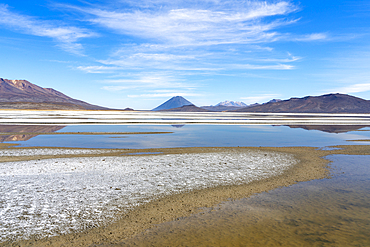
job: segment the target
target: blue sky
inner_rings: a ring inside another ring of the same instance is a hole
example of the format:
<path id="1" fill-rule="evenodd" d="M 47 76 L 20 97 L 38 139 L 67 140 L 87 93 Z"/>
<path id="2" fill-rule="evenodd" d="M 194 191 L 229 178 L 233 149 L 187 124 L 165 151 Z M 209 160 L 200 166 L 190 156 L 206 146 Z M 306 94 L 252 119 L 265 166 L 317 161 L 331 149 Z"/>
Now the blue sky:
<path id="1" fill-rule="evenodd" d="M 75 98 L 99 105 L 117 108 L 151 109 L 173 96 L 181 95 L 197 105 L 213 105 L 225 100 L 243 101 L 248 104 L 257 102 L 262 103 L 274 98 L 283 99 L 340 92 L 370 99 L 370 0 L 353 1 L 335 0 L 270 1 L 168 0 L 116 0 L 108 1 L 72 0 L 0 1 L 0 77 L 8 79 L 25 79 L 40 86 L 53 88 Z"/>

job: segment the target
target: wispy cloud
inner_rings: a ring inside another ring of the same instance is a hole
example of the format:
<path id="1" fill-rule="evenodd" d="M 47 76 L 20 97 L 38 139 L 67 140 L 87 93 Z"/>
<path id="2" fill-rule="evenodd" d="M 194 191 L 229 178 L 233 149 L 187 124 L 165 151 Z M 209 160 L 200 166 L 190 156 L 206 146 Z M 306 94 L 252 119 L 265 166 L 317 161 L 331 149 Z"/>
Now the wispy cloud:
<path id="1" fill-rule="evenodd" d="M 260 103 L 264 103 L 269 100 L 276 98 L 281 96 L 278 94 L 260 94 L 258 95 L 246 97 L 241 97 L 242 100 L 247 104 Z"/>
<path id="2" fill-rule="evenodd" d="M 91 37 L 96 35 L 96 34 L 88 30 L 72 26 L 68 26 L 61 23 L 58 24 L 50 21 L 40 20 L 36 18 L 25 15 L 23 15 L 10 11 L 8 6 L 0 4 L 0 24 L 9 29 L 27 34 L 43 37 L 51 38 L 56 41 L 61 48 L 67 51 L 72 53 L 81 54 L 83 49 L 82 45 L 77 42 L 81 39 Z"/>
<path id="3" fill-rule="evenodd" d="M 326 88 L 320 90 L 320 93 L 343 93 L 348 94 L 355 93 L 370 92 L 370 46 L 366 45 L 355 48 L 349 47 L 351 48 L 342 49 L 335 54 L 335 56 L 325 60 L 325 66 L 322 72 L 315 75 L 315 77 L 320 79 L 324 85 L 327 85 Z"/>
<path id="4" fill-rule="evenodd" d="M 161 73 L 150 73 L 148 74 L 144 74 L 140 76 L 134 76 L 133 78 L 125 79 L 112 79 L 103 81 L 103 83 L 110 84 L 109 86 L 103 86 L 102 89 L 110 91 L 119 91 L 131 89 L 141 89 L 142 91 L 151 90 L 160 90 L 158 89 L 166 90 L 173 89 L 192 90 L 198 87 L 197 85 L 181 81 L 179 78 Z"/>
<path id="5" fill-rule="evenodd" d="M 306 42 L 315 41 L 321 41 L 328 40 L 329 38 L 328 34 L 324 33 L 315 33 L 306 35 L 294 37 L 293 40 L 298 41 Z"/>
<path id="6" fill-rule="evenodd" d="M 177 89 L 175 93 L 181 92 L 193 95 L 194 86 L 196 82 L 191 83 L 187 81 L 194 79 L 194 75 L 208 75 L 209 84 L 219 75 L 241 75 L 250 71 L 287 71 L 296 69 L 296 62 L 303 59 L 286 51 L 276 50 L 273 44 L 278 42 L 311 42 L 329 40 L 329 35 L 321 32 L 305 34 L 286 33 L 282 31 L 289 25 L 296 25 L 301 19 L 292 16 L 301 8 L 288 0 L 267 1 L 253 0 L 247 1 L 231 0 L 227 1 L 215 0 L 145 0 L 141 1 L 127 0 L 112 5 L 106 4 L 102 5 L 92 4 L 83 6 L 59 5 L 60 8 L 71 10 L 82 15 L 85 22 L 124 40 L 119 47 L 115 47 L 106 57 L 102 56 L 93 65 L 76 67 L 87 73 L 106 73 L 122 79 L 112 80 L 105 80 L 104 90 L 124 92 L 130 90 L 136 90 L 136 94 L 130 94 L 132 99 L 136 95 L 145 95 L 149 97 L 162 97 L 173 96 L 172 92 L 156 93 L 148 92 L 154 89 Z M 268 99 L 272 95 L 260 95 L 253 98 L 245 98 L 253 103 Z M 145 75 L 149 70 L 152 75 Z"/>
<path id="7" fill-rule="evenodd" d="M 201 94 L 191 93 L 177 92 L 173 92 L 171 93 L 160 93 L 146 94 L 132 95 L 128 95 L 129 98 L 161 98 L 168 97 L 181 96 L 185 97 L 190 96 L 202 96 Z"/>
<path id="8" fill-rule="evenodd" d="M 288 54 L 287 58 L 273 58 L 272 47 L 264 47 L 264 45 L 279 40 L 298 40 L 287 34 L 279 33 L 279 28 L 297 22 L 299 19 L 289 19 L 288 15 L 300 9 L 290 1 L 242 1 L 232 0 L 228 1 L 210 0 L 203 1 L 195 0 L 186 1 L 146 0 L 140 2 L 134 1 L 127 1 L 114 9 L 106 6 L 82 7 L 67 5 L 58 6 L 85 14 L 86 21 L 112 31 L 118 35 L 122 35 L 129 40 L 107 58 L 98 60 L 99 65 L 77 67 L 82 71 L 90 73 L 111 73 L 116 70 L 151 70 L 174 71 L 215 72 L 227 69 L 252 70 L 290 70 L 296 67 L 290 64 L 301 58 Z M 247 49 L 258 53 L 265 52 L 267 58 L 262 59 L 256 55 L 251 55 L 247 64 L 241 55 Z M 320 38 L 318 33 L 299 38 L 306 41 Z"/>
<path id="9" fill-rule="evenodd" d="M 77 69 L 83 71 L 87 73 L 92 73 L 96 74 L 105 73 L 113 73 L 121 68 L 117 67 L 105 66 L 100 65 L 98 66 L 78 66 Z"/>
<path id="10" fill-rule="evenodd" d="M 152 72 L 150 73 L 145 73 L 139 74 L 125 78 L 104 80 L 103 83 L 108 84 L 108 85 L 102 87 L 103 90 L 109 91 L 126 95 L 126 97 L 131 99 L 138 98 L 147 99 L 166 98 L 180 95 L 181 96 L 203 96 L 199 89 L 200 85 L 194 83 L 190 83 L 176 76 L 169 75 L 162 72 Z"/>
<path id="11" fill-rule="evenodd" d="M 294 69 L 294 66 L 292 65 L 283 64 L 265 65 L 244 64 L 243 64 L 237 64 L 232 67 L 239 69 L 252 70 L 289 70 Z"/>
<path id="12" fill-rule="evenodd" d="M 297 56 L 293 56 L 289 51 L 286 58 L 261 58 L 255 59 L 256 61 L 269 62 L 286 63 L 290 63 L 301 60 L 302 58 Z"/>
<path id="13" fill-rule="evenodd" d="M 191 7 L 187 7 L 168 5 L 161 6 L 161 8 L 136 8 L 116 10 L 107 10 L 96 8 L 84 8 L 70 7 L 88 14 L 91 16 L 88 20 L 93 23 L 115 31 L 122 34 L 138 37 L 150 40 L 169 44 L 201 46 L 208 45 L 249 43 L 254 43 L 270 41 L 278 38 L 279 34 L 273 30 L 285 25 L 290 24 L 295 20 L 287 20 L 282 18 L 268 21 L 262 21 L 267 17 L 282 17 L 297 10 L 299 8 L 287 1 L 281 1 L 273 3 L 269 3 L 260 1 L 215 1 L 204 6 L 200 0 Z"/>
<path id="14" fill-rule="evenodd" d="M 339 89 L 335 89 L 331 92 L 339 93 L 343 93 L 348 94 L 353 93 L 357 93 L 370 91 L 370 83 L 361 83 L 359 84 L 355 84 L 344 87 L 338 88 Z"/>

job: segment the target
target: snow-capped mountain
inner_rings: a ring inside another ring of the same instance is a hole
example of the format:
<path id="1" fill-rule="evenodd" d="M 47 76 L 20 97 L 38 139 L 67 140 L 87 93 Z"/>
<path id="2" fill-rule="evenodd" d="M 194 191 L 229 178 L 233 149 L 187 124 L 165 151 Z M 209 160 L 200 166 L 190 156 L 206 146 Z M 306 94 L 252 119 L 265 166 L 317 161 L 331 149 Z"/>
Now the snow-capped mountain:
<path id="1" fill-rule="evenodd" d="M 216 106 L 226 106 L 241 107 L 245 107 L 248 105 L 242 102 L 234 101 L 230 101 L 226 100 L 226 101 L 218 103 Z"/>

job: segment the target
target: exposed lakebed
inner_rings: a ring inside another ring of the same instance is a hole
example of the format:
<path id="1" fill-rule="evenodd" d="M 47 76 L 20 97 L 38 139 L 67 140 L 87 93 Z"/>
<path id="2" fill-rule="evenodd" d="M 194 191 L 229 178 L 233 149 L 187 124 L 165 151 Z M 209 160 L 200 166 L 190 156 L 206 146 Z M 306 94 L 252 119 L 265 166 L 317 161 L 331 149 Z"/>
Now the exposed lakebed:
<path id="1" fill-rule="evenodd" d="M 259 194 L 244 199 L 227 201 L 213 208 L 209 208 L 196 215 L 185 218 L 180 221 L 164 223 L 149 231 L 121 244 L 113 246 L 131 246 L 135 244 L 139 246 L 272 246 L 370 246 L 370 240 L 369 234 L 370 228 L 370 195 L 368 189 L 370 185 L 370 156 L 342 155 L 335 155 L 327 157 L 332 161 L 332 177 L 328 179 L 315 180 L 301 183 Z"/>
<path id="2" fill-rule="evenodd" d="M 262 147 L 288 147 L 311 146 L 319 149 L 302 148 L 300 153 L 314 153 L 311 158 L 333 154 L 347 153 L 353 158 L 351 162 L 339 156 L 329 156 L 336 162 L 340 159 L 352 169 L 356 169 L 356 162 L 362 163 L 363 172 L 362 177 L 351 191 L 351 195 L 355 195 L 370 178 L 365 161 L 368 156 L 353 156 L 353 154 L 368 154 L 369 149 L 362 140 L 370 139 L 369 127 L 363 126 L 292 126 L 244 125 L 187 125 L 181 126 L 159 125 L 74 125 L 48 128 L 43 134 L 38 134 L 43 131 L 38 127 L 34 133 L 27 127 L 25 138 L 16 139 L 22 136 L 22 128 L 11 131 L 0 130 L 1 134 L 5 137 L 1 157 L 5 162 L 1 163 L 2 191 L 7 191 L 2 196 L 0 210 L 3 220 L 0 226 L 3 239 L 13 239 L 12 242 L 27 238 L 36 239 L 94 228 L 108 224 L 125 215 L 125 210 L 130 210 L 138 206 L 147 204 L 161 198 L 196 190 L 208 191 L 209 187 L 216 188 L 227 185 L 234 186 L 229 193 L 239 199 L 233 192 L 238 185 L 260 180 L 266 182 L 295 166 L 296 158 L 288 155 L 290 149 L 266 148 Z M 218 236 L 227 242 L 248 229 L 224 222 L 232 220 L 231 214 L 239 215 L 239 224 L 244 225 L 260 213 L 250 208 L 265 207 L 271 198 L 259 194 L 251 198 L 242 199 L 240 204 L 249 206 L 226 206 L 237 205 L 237 201 L 220 204 L 216 211 L 208 212 L 206 207 L 202 215 L 212 215 L 217 212 L 230 218 L 221 219 L 219 215 L 204 225 L 205 232 L 218 228 L 225 233 Z M 298 217 L 304 204 L 298 194 L 303 192 L 310 196 L 314 195 L 315 191 L 306 189 L 313 188 L 311 183 L 322 183 L 322 188 L 331 187 L 346 202 L 340 205 L 358 215 L 359 209 L 353 206 L 354 201 L 340 185 L 347 181 L 336 182 L 335 178 L 343 176 L 334 169 L 333 179 L 301 183 L 285 189 L 273 190 L 278 192 L 282 190 L 286 193 L 274 198 L 267 211 L 283 213 L 290 206 L 280 208 L 291 195 L 291 205 L 299 209 L 294 215 Z M 197 152 L 180 151 L 173 154 L 162 148 L 191 147 L 236 147 L 239 146 L 262 146 L 261 150 L 238 151 L 224 150 Z M 85 239 L 96 239 L 84 243 L 106 243 L 103 239 L 112 243 L 120 243 L 119 233 L 109 228 L 115 237 L 107 238 L 105 230 L 91 237 L 87 231 Z M 181 235 L 198 228 L 191 222 L 192 218 L 181 218 L 174 227 L 180 229 Z M 349 216 L 341 224 L 352 227 L 351 231 L 361 233 L 369 225 L 358 224 L 356 216 Z M 316 212 L 321 207 L 336 208 L 335 201 L 311 202 L 309 214 Z M 154 239 L 150 233 L 125 243 L 167 243 L 160 239 Z M 270 223 L 262 224 L 266 218 L 261 218 L 260 225 L 249 229 L 266 235 Z M 131 225 L 137 224 L 145 227 L 132 230 L 135 234 L 151 226 L 150 222 L 144 223 L 132 216 Z M 294 175 L 290 174 L 291 182 L 276 183 L 261 190 L 252 190 L 258 192 L 294 183 Z M 77 236 L 72 237 L 59 237 L 57 242 L 72 246 Z M 179 238 L 174 231 L 173 243 L 185 244 L 193 242 L 186 238 Z M 302 228 L 310 219 L 300 221 L 301 228 L 296 228 L 304 234 L 315 228 Z M 343 147 L 327 147 L 344 144 L 358 146 L 350 151 L 343 151 Z M 360 204 L 370 204 L 368 193 L 361 190 L 363 194 Z M 218 239 L 211 234 L 199 231 L 199 241 L 204 237 Z M 170 216 L 152 222 L 156 224 L 172 220 Z M 167 225 L 160 225 L 159 231 L 153 235 L 165 233 Z M 222 201 L 210 200 L 200 205 L 216 206 L 209 202 L 218 203 Z M 6 144 L 17 144 L 17 148 L 7 148 Z M 325 198 L 328 194 L 320 194 L 316 198 Z M 197 208 L 189 204 L 184 210 Z M 186 216 L 191 214 L 177 213 L 172 215 Z M 308 181 L 308 176 L 295 181 Z M 230 207 L 238 208 L 229 214 Z M 34 160 L 26 161 L 32 156 L 38 157 Z M 193 215 L 199 220 L 204 219 L 199 215 Z M 126 150 L 119 155 L 119 148 Z M 283 226 L 281 231 L 275 234 L 284 234 Z M 247 241 L 247 237 L 242 237 L 240 241 Z M 361 237 L 362 241 L 366 241 L 366 235 Z M 254 198 L 261 198 L 255 201 L 248 201 Z M 321 243 L 318 236 L 315 243 Z M 353 174 L 350 169 L 346 173 Z M 295 236 L 291 232 L 291 240 Z M 276 237 L 270 241 L 278 241 Z"/>

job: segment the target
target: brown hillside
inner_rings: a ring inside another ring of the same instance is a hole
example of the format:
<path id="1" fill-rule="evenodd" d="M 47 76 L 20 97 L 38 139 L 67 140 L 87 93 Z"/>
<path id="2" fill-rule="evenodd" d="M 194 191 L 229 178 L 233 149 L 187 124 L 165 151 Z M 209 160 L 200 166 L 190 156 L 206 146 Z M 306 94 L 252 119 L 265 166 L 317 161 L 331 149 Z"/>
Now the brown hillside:
<path id="1" fill-rule="evenodd" d="M 291 98 L 291 99 L 278 102 L 273 102 L 255 106 L 243 108 L 235 111 L 239 112 L 256 112 L 279 113 L 370 113 L 370 101 L 366 100 L 356 97 L 344 94 L 326 94 L 328 95 L 316 96 L 309 96 L 302 98 Z"/>
<path id="2" fill-rule="evenodd" d="M 75 109 L 98 110 L 106 110 L 109 108 L 106 108 L 90 104 L 83 101 L 77 100 L 67 96 L 60 92 L 51 88 L 43 88 L 29 82 L 25 80 L 9 80 L 0 78 L 0 108 L 4 109 L 5 107 L 8 109 L 49 109 L 48 103 L 52 109 Z"/>

